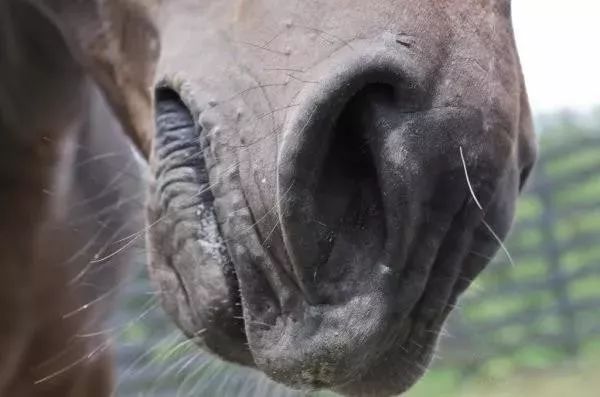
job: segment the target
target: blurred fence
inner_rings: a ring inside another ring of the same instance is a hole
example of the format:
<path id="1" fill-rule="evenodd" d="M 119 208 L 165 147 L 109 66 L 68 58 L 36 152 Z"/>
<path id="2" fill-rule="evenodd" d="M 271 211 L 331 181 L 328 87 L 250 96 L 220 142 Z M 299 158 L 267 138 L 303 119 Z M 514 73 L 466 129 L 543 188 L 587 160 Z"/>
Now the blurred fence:
<path id="1" fill-rule="evenodd" d="M 513 371 L 525 368 L 542 369 L 558 364 L 567 358 L 576 356 L 589 345 L 600 343 L 600 131 L 581 132 L 542 140 L 542 154 L 526 193 L 520 201 L 516 224 L 506 244 L 513 258 L 514 266 L 510 265 L 505 255 L 499 254 L 482 277 L 478 279 L 461 303 L 462 308 L 453 318 L 449 327 L 450 336 L 443 342 L 441 366 L 450 367 L 464 375 L 508 376 Z"/>
<path id="2" fill-rule="evenodd" d="M 514 262 L 512 267 L 501 252 L 467 293 L 448 326 L 449 336 L 444 338 L 436 367 L 452 371 L 457 380 L 479 375 L 501 377 L 525 368 L 542 369 L 553 367 L 578 354 L 592 345 L 600 345 L 600 117 L 597 123 L 588 124 L 556 120 L 546 127 L 542 137 L 541 157 L 529 187 L 520 202 L 515 227 L 506 244 Z M 117 395 L 126 397 L 229 396 L 247 395 L 256 396 L 298 395 L 279 387 L 274 388 L 263 378 L 251 381 L 236 368 L 193 353 L 197 349 L 183 339 L 156 305 L 146 279 L 142 277 L 129 285 L 124 295 L 122 309 L 115 320 L 120 331 L 117 345 L 118 373 L 119 384 Z"/>

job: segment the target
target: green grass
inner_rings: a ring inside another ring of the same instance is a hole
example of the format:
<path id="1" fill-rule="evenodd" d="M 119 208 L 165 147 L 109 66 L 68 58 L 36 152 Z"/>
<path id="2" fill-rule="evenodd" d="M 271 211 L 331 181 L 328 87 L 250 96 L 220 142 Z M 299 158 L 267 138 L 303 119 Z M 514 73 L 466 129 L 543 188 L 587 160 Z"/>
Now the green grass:
<path id="1" fill-rule="evenodd" d="M 600 393 L 600 354 L 595 360 L 584 360 L 572 362 L 560 369 L 548 370 L 543 371 L 531 369 L 515 374 L 508 372 L 498 377 L 482 377 L 461 383 L 457 381 L 455 374 L 450 371 L 432 371 L 413 389 L 407 393 L 404 397 L 522 397 L 526 396 L 545 397 L 597 397 Z M 498 362 L 496 372 L 503 373 L 502 364 Z M 506 363 L 507 367 L 512 364 Z"/>

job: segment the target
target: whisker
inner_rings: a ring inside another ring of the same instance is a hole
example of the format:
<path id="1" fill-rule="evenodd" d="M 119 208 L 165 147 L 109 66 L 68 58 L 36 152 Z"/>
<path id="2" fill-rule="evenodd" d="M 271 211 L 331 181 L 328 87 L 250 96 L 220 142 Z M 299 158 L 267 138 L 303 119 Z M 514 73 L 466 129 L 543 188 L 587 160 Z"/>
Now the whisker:
<path id="1" fill-rule="evenodd" d="M 103 352 L 111 345 L 112 341 L 110 339 L 105 342 L 101 344 L 96 348 L 89 353 L 60 369 L 56 371 L 45 377 L 38 379 L 33 382 L 36 385 L 47 381 L 52 379 L 72 369 L 83 362 L 92 358 L 97 354 Z"/>
<path id="2" fill-rule="evenodd" d="M 467 166 L 463 151 L 462 146 L 459 146 L 459 150 L 467 183 L 467 184 L 471 193 L 471 195 L 479 209 L 483 211 L 483 208 L 476 195 L 469 177 Z"/>
<path id="3" fill-rule="evenodd" d="M 89 262 L 93 264 L 100 263 L 106 261 L 122 252 L 126 249 L 131 246 L 137 241 L 139 237 L 135 237 L 116 250 L 109 254 L 103 257 L 97 259 L 93 259 Z"/>
<path id="4" fill-rule="evenodd" d="M 467 167 L 466 162 L 463 151 L 462 146 L 459 146 L 459 149 L 464 171 L 467 183 L 472 197 L 474 201 L 480 210 L 484 213 L 484 210 L 476 195 L 470 180 Z M 498 243 L 500 247 L 503 251 L 507 257 L 511 266 L 515 265 L 514 261 L 507 248 L 500 237 L 496 233 L 493 229 L 487 222 L 483 217 L 482 222 L 492 236 Z"/>
<path id="5" fill-rule="evenodd" d="M 91 306 L 101 301 L 117 291 L 118 287 L 119 286 L 110 289 L 110 290 L 94 299 L 72 311 L 64 314 L 62 315 L 62 319 L 67 319 L 81 312 L 86 310 Z"/>
<path id="6" fill-rule="evenodd" d="M 493 237 L 499 244 L 501 249 L 502 249 L 508 259 L 511 266 L 515 266 L 515 263 L 512 257 L 504 243 L 502 241 L 500 237 L 496 234 L 492 228 L 485 220 L 486 219 L 482 219 L 482 222 Z"/>

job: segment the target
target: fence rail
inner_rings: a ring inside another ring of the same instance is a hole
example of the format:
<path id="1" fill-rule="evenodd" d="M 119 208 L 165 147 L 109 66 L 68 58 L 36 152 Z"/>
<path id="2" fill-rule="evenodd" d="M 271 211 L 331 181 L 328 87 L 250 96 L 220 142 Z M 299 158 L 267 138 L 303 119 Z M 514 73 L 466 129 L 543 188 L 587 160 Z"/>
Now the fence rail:
<path id="1" fill-rule="evenodd" d="M 527 202 L 537 209 L 528 213 L 520 213 L 512 234 L 506 244 L 516 265 L 512 268 L 500 254 L 482 277 L 482 287 L 469 293 L 463 301 L 464 313 L 457 313 L 451 324 L 449 332 L 455 336 L 443 342 L 442 354 L 444 358 L 438 365 L 452 368 L 466 375 L 475 375 L 493 360 L 511 361 L 516 370 L 525 365 L 513 359 L 523 351 L 536 348 L 541 356 L 547 356 L 544 365 L 550 366 L 577 354 L 586 344 L 600 341 L 600 199 L 600 134 L 582 137 L 544 151 L 521 203 L 527 208 Z M 596 151 L 596 156 L 589 155 L 590 161 L 581 165 L 565 166 L 565 162 L 577 163 L 581 161 L 578 153 Z M 508 313 L 497 314 L 498 310 L 484 309 L 491 303 L 500 306 L 512 306 Z M 532 243 L 523 238 L 529 236 L 539 236 Z M 587 192 L 578 195 L 577 190 Z"/>

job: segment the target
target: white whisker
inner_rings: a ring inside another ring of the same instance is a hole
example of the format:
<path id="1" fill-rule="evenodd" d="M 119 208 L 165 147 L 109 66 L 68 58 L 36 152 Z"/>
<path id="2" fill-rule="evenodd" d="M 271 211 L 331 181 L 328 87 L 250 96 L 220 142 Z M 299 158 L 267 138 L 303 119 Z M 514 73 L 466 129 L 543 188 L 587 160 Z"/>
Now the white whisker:
<path id="1" fill-rule="evenodd" d="M 483 211 L 483 208 L 476 195 L 469 177 L 467 166 L 463 151 L 462 146 L 460 146 L 459 149 L 465 175 L 468 186 L 472 196 L 475 202 L 479 209 Z"/>
<path id="2" fill-rule="evenodd" d="M 495 233 L 491 226 L 484 220 L 486 219 L 482 219 L 482 222 L 486 227 L 490 233 L 499 244 L 501 248 L 507 257 L 511 266 L 515 266 L 515 264 L 511 255 L 499 236 Z"/>
<path id="3" fill-rule="evenodd" d="M 459 149 L 467 184 L 473 199 L 476 204 L 481 211 L 484 212 L 484 210 L 476 195 L 470 180 L 467 167 L 466 162 L 463 151 L 462 146 L 459 146 Z M 514 266 L 515 264 L 512 257 L 509 252 L 502 240 L 493 229 L 486 221 L 485 218 L 482 218 L 482 222 L 495 240 L 499 243 L 500 247 L 503 251 L 507 257 L 511 266 Z"/>

